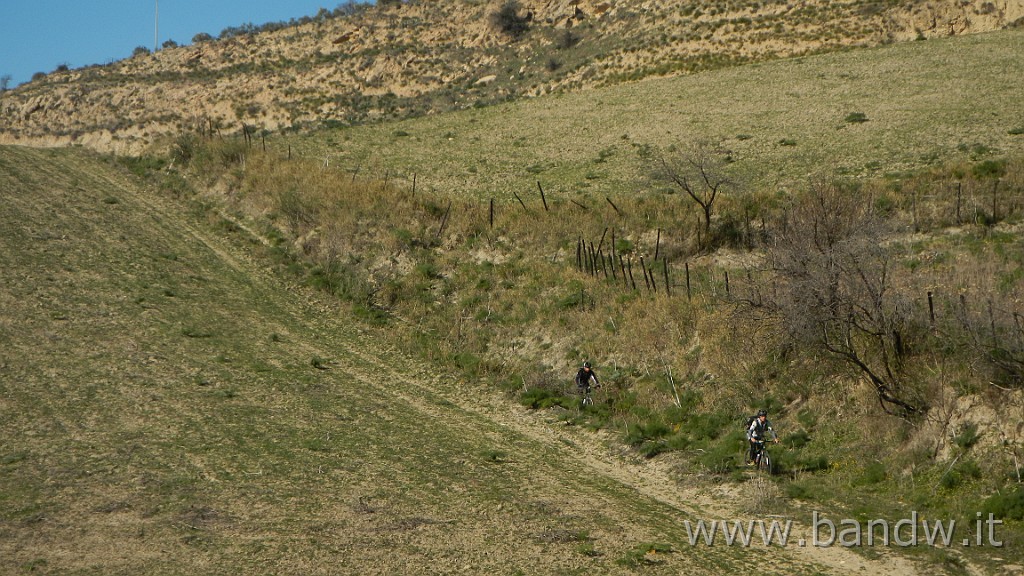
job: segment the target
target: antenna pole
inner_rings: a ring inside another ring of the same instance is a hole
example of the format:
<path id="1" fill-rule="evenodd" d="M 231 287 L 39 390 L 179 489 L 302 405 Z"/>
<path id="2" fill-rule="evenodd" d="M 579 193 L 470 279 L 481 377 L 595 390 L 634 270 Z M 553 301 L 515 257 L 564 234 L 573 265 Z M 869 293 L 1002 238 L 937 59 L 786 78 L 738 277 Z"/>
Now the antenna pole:
<path id="1" fill-rule="evenodd" d="M 155 20 L 154 43 L 154 54 L 158 49 L 159 25 L 158 26 L 159 18 L 159 0 L 155 0 Z"/>

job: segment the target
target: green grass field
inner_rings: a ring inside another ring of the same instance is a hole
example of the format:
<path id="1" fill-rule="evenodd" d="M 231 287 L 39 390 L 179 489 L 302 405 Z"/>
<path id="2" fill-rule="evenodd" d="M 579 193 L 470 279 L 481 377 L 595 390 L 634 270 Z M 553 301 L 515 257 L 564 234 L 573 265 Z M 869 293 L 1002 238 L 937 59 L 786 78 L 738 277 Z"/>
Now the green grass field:
<path id="1" fill-rule="evenodd" d="M 382 178 L 387 173 L 410 188 L 415 174 L 418 188 L 515 201 L 510 194 L 534 195 L 539 180 L 553 197 L 618 196 L 649 190 L 652 185 L 644 179 L 652 151 L 704 140 L 731 151 L 735 171 L 744 175 L 749 188 L 790 189 L 805 183 L 809 174 L 836 173 L 860 177 L 903 172 L 961 158 L 972 159 L 1024 152 L 1024 100 L 1019 97 L 1018 79 L 1024 76 L 1024 30 L 1007 31 L 818 55 L 663 79 L 655 79 L 441 115 L 320 132 L 307 136 L 270 137 L 268 145 L 281 152 L 290 144 L 297 154 L 328 161 L 330 165 Z"/>

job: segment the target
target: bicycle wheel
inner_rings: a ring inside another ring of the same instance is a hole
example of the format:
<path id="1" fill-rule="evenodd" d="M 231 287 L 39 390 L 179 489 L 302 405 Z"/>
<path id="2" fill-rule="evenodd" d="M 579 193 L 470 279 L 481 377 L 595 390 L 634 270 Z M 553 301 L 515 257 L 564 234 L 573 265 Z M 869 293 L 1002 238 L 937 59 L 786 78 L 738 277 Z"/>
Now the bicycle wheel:
<path id="1" fill-rule="evenodd" d="M 766 450 L 762 449 L 758 464 L 758 469 L 762 470 L 770 474 L 772 472 L 770 456 Z"/>
<path id="2" fill-rule="evenodd" d="M 587 395 L 583 397 L 582 402 L 582 406 L 592 406 L 593 404 L 593 399 L 588 395 Z"/>

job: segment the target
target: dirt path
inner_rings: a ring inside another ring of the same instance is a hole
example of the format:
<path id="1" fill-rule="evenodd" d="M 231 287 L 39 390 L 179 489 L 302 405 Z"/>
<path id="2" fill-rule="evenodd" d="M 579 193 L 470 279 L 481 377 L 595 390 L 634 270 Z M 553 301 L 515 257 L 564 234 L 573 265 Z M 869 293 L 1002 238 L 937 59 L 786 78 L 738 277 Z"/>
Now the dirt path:
<path id="1" fill-rule="evenodd" d="M 309 353 L 329 358 L 344 373 L 357 375 L 362 383 L 373 386 L 380 394 L 396 397 L 414 407 L 423 417 L 474 433 L 483 428 L 530 451 L 553 452 L 574 465 L 574 474 L 606 478 L 642 498 L 650 499 L 680 513 L 680 517 L 698 520 L 730 520 L 750 518 L 735 504 L 747 496 L 741 490 L 727 484 L 712 488 L 689 488 L 672 478 L 671 465 L 664 461 L 639 459 L 623 453 L 610 434 L 590 432 L 569 426 L 555 414 L 531 411 L 510 402 L 508 398 L 492 390 L 417 368 L 418 362 L 408 357 L 388 343 L 330 320 L 325 320 L 317 327 L 328 344 L 303 344 Z M 805 519 L 793 518 L 795 524 L 791 540 L 803 541 L 807 545 L 793 545 L 792 541 L 784 548 L 768 548 L 780 558 L 761 563 L 767 565 L 788 566 L 793 556 L 801 563 L 825 567 L 833 572 L 885 576 L 917 574 L 919 569 L 914 563 L 894 553 L 882 551 L 872 560 L 839 546 L 821 547 L 810 545 L 811 535 Z M 186 224 L 181 229 L 214 252 L 232 268 L 242 273 L 269 293 L 280 292 L 281 280 L 272 276 L 252 258 L 224 245 L 223 241 L 192 225 Z M 181 221 L 172 216 L 180 207 L 150 194 L 136 194 L 135 199 L 179 226 Z M 323 318 L 343 318 L 345 313 L 330 302 L 320 302 L 317 306 L 326 313 Z M 302 316 L 304 304 L 292 301 L 293 313 Z M 255 233 L 249 227 L 239 226 L 249 234 Z M 308 295 L 315 302 L 320 295 Z"/>
<path id="2" fill-rule="evenodd" d="M 23 350 L 76 334 L 75 315 L 104 305 L 104 317 L 120 321 L 129 334 L 100 333 L 129 352 L 93 347 L 82 374 L 102 374 L 127 401 L 111 419 L 116 424 L 137 425 L 122 414 L 139 410 L 138 430 L 147 437 L 117 460 L 123 441 L 106 443 L 103 430 L 67 418 L 60 426 L 89 442 L 80 456 L 24 435 L 38 453 L 69 454 L 94 469 L 116 460 L 126 476 L 111 468 L 97 493 L 115 487 L 137 496 L 90 503 L 81 482 L 68 484 L 68 510 L 83 502 L 79 517 L 55 508 L 59 523 L 41 519 L 30 529 L 68 548 L 48 560 L 56 570 L 83 545 L 95 549 L 93 563 L 110 571 L 113 555 L 130 567 L 169 546 L 176 558 L 201 571 L 214 572 L 237 560 L 214 546 L 198 551 L 181 543 L 221 542 L 229 552 L 246 551 L 267 566 L 297 566 L 306 573 L 405 573 L 428 566 L 431 573 L 485 573 L 523 566 L 526 573 L 596 573 L 714 574 L 739 572 L 756 560 L 762 573 L 916 574 L 914 563 L 884 551 L 871 561 L 840 547 L 762 546 L 689 545 L 683 521 L 746 519 L 736 503 L 745 497 L 727 485 L 701 489 L 678 483 L 669 459 L 640 460 L 620 451 L 611 435 L 567 426 L 557 413 L 528 411 L 495 391 L 434 372 L 377 335 L 354 324 L 343 307 L 318 293 L 286 283 L 235 238 L 180 216 L 187 211 L 175 201 L 142 189 L 96 160 L 69 155 L 47 161 L 43 152 L 18 152 L 0 160 L 32 163 L 41 190 L 75 172 L 59 207 L 23 195 L 10 198 L 49 238 L 65 223 L 104 209 L 104 197 L 114 198 L 119 211 L 157 235 L 156 249 L 172 252 L 149 273 L 126 261 L 131 278 L 152 273 L 172 293 L 172 263 L 184 260 L 180 292 L 153 304 L 124 289 L 77 309 L 39 320 L 53 326 L 39 341 L 26 340 Z M 229 305 L 242 305 L 235 313 L 254 315 L 246 327 L 281 333 L 281 346 L 258 348 L 260 371 L 238 366 L 255 336 L 229 333 L 221 343 L 160 330 L 175 309 L 190 323 Z M 46 285 L 55 298 L 77 297 L 90 285 L 110 285 L 108 274 L 79 258 Z M 58 242 L 77 243 L 115 267 L 127 233 L 113 226 L 79 230 Z M 0 524 L 0 534 L 13 535 L 18 558 L 43 554 L 24 526 Z M 168 463 L 164 476 L 138 465 L 133 449 Z M 221 373 L 225 386 L 208 393 L 193 381 L 203 373 Z M 198 308 L 185 301 L 191 285 L 202 286 Z M 138 549 L 129 554 L 98 541 L 129 542 Z M 636 547 L 666 542 L 673 551 L 650 552 Z M 68 535 L 81 534 L 86 525 L 97 535 L 92 543 Z M 187 497 L 165 523 L 161 510 Z M 197 429 L 210 438 L 184 448 Z M 38 486 L 54 485 L 57 463 Z M 278 436 L 290 445 L 279 456 L 273 444 Z M 312 377 L 309 358 L 324 359 Z M 147 383 L 166 364 L 160 384 Z M 807 536 L 797 525 L 790 540 Z M 264 381 L 273 391 L 242 380 Z M 46 368 L 59 381 L 61 368 Z M 99 450 L 98 462 L 84 460 Z M 185 343 L 170 345 L 168 334 Z M 146 295 L 162 289 L 146 285 Z M 60 254 L 74 255 L 64 243 Z M 60 392 L 77 395 L 77 386 Z M 153 494 L 145 486 L 163 486 Z"/>

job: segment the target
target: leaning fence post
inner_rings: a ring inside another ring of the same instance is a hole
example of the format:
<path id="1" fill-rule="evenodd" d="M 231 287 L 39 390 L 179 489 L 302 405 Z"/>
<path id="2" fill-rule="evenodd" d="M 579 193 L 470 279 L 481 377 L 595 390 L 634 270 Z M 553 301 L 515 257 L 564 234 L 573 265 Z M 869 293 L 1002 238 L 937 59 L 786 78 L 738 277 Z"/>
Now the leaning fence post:
<path id="1" fill-rule="evenodd" d="M 597 250 L 599 251 L 602 249 L 604 241 L 609 229 L 610 228 L 606 227 L 599 242 Z"/>
<path id="2" fill-rule="evenodd" d="M 451 210 L 452 202 L 450 199 L 449 202 L 436 235 L 435 240 L 439 239 L 442 232 L 447 222 L 450 211 Z"/>
<path id="3" fill-rule="evenodd" d="M 539 180 L 537 182 L 538 189 L 539 189 L 542 201 L 545 211 L 548 211 L 548 207 L 543 189 Z"/>
<path id="4" fill-rule="evenodd" d="M 606 200 L 608 203 L 615 211 L 618 215 L 621 215 L 621 212 L 617 206 L 612 202 L 610 198 L 606 196 Z"/>
<path id="5" fill-rule="evenodd" d="M 525 205 L 525 204 L 515 191 L 513 190 L 512 192 L 514 196 L 519 202 L 523 208 L 524 210 L 528 211 L 526 206 Z"/>
<path id="6" fill-rule="evenodd" d="M 591 275 L 596 277 L 598 271 L 597 267 L 596 252 L 594 248 L 592 241 L 589 245 L 589 255 L 591 263 Z"/>

